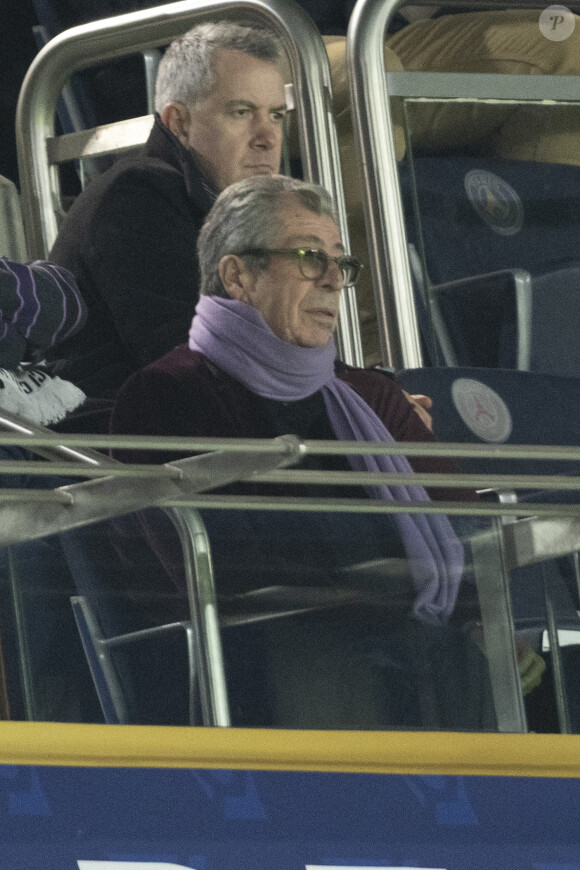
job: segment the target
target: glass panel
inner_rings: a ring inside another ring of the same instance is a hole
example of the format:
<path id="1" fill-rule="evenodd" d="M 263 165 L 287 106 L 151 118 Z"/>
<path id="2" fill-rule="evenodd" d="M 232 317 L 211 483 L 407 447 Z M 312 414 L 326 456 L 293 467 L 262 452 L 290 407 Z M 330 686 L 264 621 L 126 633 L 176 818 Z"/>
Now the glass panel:
<path id="1" fill-rule="evenodd" d="M 66 565 L 58 536 L 52 536 L 42 540 L 23 543 L 0 550 L 1 637 L 6 679 L 5 688 L 6 718 L 40 721 L 102 721 L 70 605 L 70 597 L 76 589 Z"/>
<path id="2" fill-rule="evenodd" d="M 580 356 L 574 333 L 580 312 L 580 263 L 577 252 L 580 169 L 565 148 L 580 112 L 577 106 L 509 105 L 405 100 L 407 151 L 399 166 L 416 297 L 426 358 L 433 364 L 521 369 L 562 376 L 580 377 Z M 534 135 L 540 141 L 544 130 L 560 131 L 564 150 L 542 159 L 525 144 Z"/>
<path id="3" fill-rule="evenodd" d="M 231 725 L 265 727 L 506 731 L 524 728 L 517 673 L 522 677 L 526 711 L 533 731 L 562 731 L 562 705 L 571 731 L 580 731 L 575 663 L 580 646 L 574 642 L 559 653 L 559 673 L 550 670 L 554 656 L 545 650 L 548 627 L 544 587 L 549 590 L 557 629 L 579 630 L 574 556 L 511 572 L 516 639 L 512 648 L 509 602 L 503 598 L 502 552 L 497 521 L 482 517 L 452 517 L 453 531 L 464 545 L 465 565 L 455 605 L 452 582 L 439 580 L 434 603 L 419 608 L 417 588 L 433 570 L 425 561 L 410 565 L 399 527 L 391 513 L 205 509 L 201 511 L 211 544 Z M 197 546 L 193 607 L 188 600 L 182 543 L 171 517 L 157 509 L 1 550 L 2 635 L 9 714 L 12 719 L 201 725 L 212 701 L 200 702 L 199 689 L 221 673 L 220 647 L 212 637 L 212 587 L 203 560 L 202 525 L 191 526 Z M 203 655 L 197 637 L 210 646 Z"/>

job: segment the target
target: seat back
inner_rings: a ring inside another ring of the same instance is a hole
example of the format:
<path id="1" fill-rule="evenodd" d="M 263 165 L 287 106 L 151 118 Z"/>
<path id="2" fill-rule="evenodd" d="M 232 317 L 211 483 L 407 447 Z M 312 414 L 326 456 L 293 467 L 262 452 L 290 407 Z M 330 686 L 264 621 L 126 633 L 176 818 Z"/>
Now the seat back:
<path id="1" fill-rule="evenodd" d="M 528 370 L 530 366 L 531 342 L 531 276 L 525 270 L 513 269 L 500 271 L 427 287 L 421 293 L 416 287 L 417 306 L 421 334 L 429 350 L 427 360 L 434 365 L 509 368 Z"/>
<path id="2" fill-rule="evenodd" d="M 401 371 L 397 375 L 400 385 L 410 393 L 423 393 L 432 396 L 434 433 L 438 440 L 448 442 L 578 446 L 580 442 L 580 383 L 579 379 L 500 369 L 434 367 Z M 498 461 L 472 455 L 461 459 L 462 470 L 471 473 L 487 473 L 491 471 L 514 474 L 522 473 L 547 474 L 578 474 L 577 463 L 563 461 L 501 459 L 501 468 Z"/>
<path id="3" fill-rule="evenodd" d="M 0 551 L 0 604 L 2 628 L 2 640 L 4 644 L 11 718 L 38 721 L 96 722 L 101 721 L 89 674 L 70 608 L 69 599 L 74 587 L 58 538 L 52 537 L 11 546 Z"/>
<path id="4" fill-rule="evenodd" d="M 580 228 L 580 167 L 513 161 L 496 161 L 459 157 L 450 158 L 420 157 L 413 160 L 412 170 L 402 169 L 402 187 L 406 201 L 406 221 L 409 240 L 422 255 L 427 289 L 436 291 L 439 285 L 502 270 L 522 270 L 532 276 L 526 295 L 531 354 L 523 357 L 515 335 L 512 341 L 518 367 L 554 374 L 580 376 L 580 352 L 572 330 L 580 317 L 580 289 L 577 241 Z M 453 297 L 454 311 L 459 313 L 454 333 L 461 332 L 460 343 L 478 349 L 478 337 L 482 331 L 502 333 L 506 322 L 506 305 L 510 305 L 510 293 L 505 293 L 505 304 L 498 306 L 493 296 L 479 331 L 465 331 L 460 321 L 465 318 L 458 296 Z M 471 352 L 456 356 L 456 365 L 472 365 Z M 513 365 L 504 349 L 498 365 Z M 518 314 L 522 315 L 521 296 L 518 300 Z M 525 335 L 525 325 L 518 322 L 519 330 Z M 489 296 L 484 286 L 481 301 Z M 466 300 L 464 309 L 471 308 L 471 300 Z"/>
<path id="5" fill-rule="evenodd" d="M 166 579 L 159 564 L 134 524 L 127 520 L 117 520 L 122 527 L 120 534 L 126 546 L 121 557 L 111 537 L 112 524 L 101 523 L 69 531 L 61 535 L 62 545 L 78 594 L 71 599 L 76 622 L 105 719 L 111 723 L 150 724 L 190 724 L 190 690 L 193 662 L 191 629 L 185 622 L 171 618 L 172 607 L 166 590 L 162 592 Z M 187 612 L 187 605 L 182 605 L 179 610 Z"/>
<path id="6" fill-rule="evenodd" d="M 514 268 L 525 269 L 533 275 L 564 266 L 578 259 L 577 241 L 580 230 L 580 167 L 532 162 L 488 160 L 462 157 L 418 157 L 413 160 L 412 174 L 403 178 L 409 238 L 424 254 L 428 277 L 434 285 L 473 275 Z M 411 204 L 416 196 L 416 212 Z"/>
<path id="7" fill-rule="evenodd" d="M 88 722 L 101 721 L 93 689 L 69 603 L 74 587 L 58 536 L 53 535 L 0 548 L 0 624 L 11 718 L 18 720 Z M 68 479 L 53 476 L 37 477 L 24 470 L 17 474 L 3 474 L 0 480 L 4 492 L 15 489 L 48 489 L 69 483 Z M 0 459 L 15 462 L 31 461 L 33 454 L 16 446 L 0 448 Z"/>
<path id="8" fill-rule="evenodd" d="M 530 371 L 553 373 L 569 377 L 580 378 L 580 343 L 578 339 L 578 325 L 580 321 L 580 265 L 569 265 L 564 268 L 535 275 L 532 282 L 530 359 Z"/>
<path id="9" fill-rule="evenodd" d="M 433 368 L 402 371 L 398 375 L 399 384 L 408 392 L 429 394 L 433 400 L 433 430 L 438 440 L 445 442 L 499 444 L 579 446 L 580 442 L 580 380 L 528 372 L 493 369 Z M 543 576 L 547 573 L 558 617 L 580 629 L 576 601 L 578 594 L 569 564 L 549 563 L 516 571 L 512 580 L 514 611 L 519 627 L 536 627 L 545 625 Z M 471 455 L 457 460 L 463 472 L 477 474 L 580 474 L 578 463 L 564 460 L 487 458 Z M 523 491 L 519 499 L 567 501 L 578 499 L 577 492 L 558 491 L 542 493 Z"/>

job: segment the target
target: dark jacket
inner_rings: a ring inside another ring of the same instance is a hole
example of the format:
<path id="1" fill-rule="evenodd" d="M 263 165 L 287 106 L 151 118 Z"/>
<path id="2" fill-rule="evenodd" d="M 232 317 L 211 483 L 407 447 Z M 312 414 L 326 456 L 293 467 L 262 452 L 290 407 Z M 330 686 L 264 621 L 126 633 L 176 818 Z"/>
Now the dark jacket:
<path id="1" fill-rule="evenodd" d="M 75 275 L 89 311 L 88 323 L 81 333 L 59 347 L 51 358 L 67 360 L 62 373 L 94 398 L 112 397 L 130 374 L 159 357 L 186 339 L 198 296 L 197 236 L 214 199 L 189 153 L 157 117 L 143 154 L 122 160 L 91 183 L 72 206 L 51 252 L 51 259 L 71 270 Z"/>

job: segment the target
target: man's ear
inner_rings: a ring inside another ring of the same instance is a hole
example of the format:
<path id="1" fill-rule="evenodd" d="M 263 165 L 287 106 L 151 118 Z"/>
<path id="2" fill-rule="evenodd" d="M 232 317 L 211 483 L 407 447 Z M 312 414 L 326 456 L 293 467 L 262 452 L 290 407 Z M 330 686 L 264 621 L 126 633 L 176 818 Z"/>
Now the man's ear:
<path id="1" fill-rule="evenodd" d="M 250 297 L 248 290 L 251 280 L 251 276 L 246 267 L 243 259 L 234 254 L 228 254 L 221 258 L 218 267 L 218 272 L 225 290 L 231 298 L 251 304 Z"/>
<path id="2" fill-rule="evenodd" d="M 178 102 L 171 102 L 160 112 L 160 117 L 163 124 L 170 129 L 170 130 L 183 145 L 187 147 L 190 121 L 190 114 L 185 104 Z"/>

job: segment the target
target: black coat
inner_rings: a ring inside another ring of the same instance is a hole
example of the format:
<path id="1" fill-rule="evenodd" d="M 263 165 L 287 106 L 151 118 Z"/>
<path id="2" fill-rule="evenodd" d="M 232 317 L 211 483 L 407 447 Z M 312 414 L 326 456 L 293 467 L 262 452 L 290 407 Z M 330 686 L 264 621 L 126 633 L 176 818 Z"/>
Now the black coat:
<path id="1" fill-rule="evenodd" d="M 89 396 L 99 398 L 112 397 L 128 376 L 186 339 L 198 297 L 197 236 L 214 200 L 190 154 L 157 118 L 143 153 L 120 161 L 90 184 L 75 202 L 62 226 L 50 256 L 52 260 L 70 269 L 75 275 L 89 311 L 87 325 L 80 333 L 59 347 L 51 359 L 66 359 L 63 375 L 81 387 Z"/>

